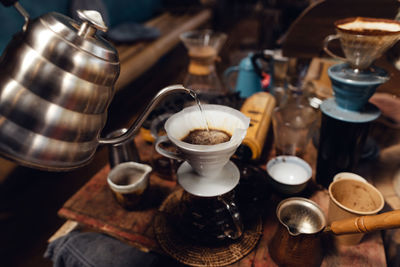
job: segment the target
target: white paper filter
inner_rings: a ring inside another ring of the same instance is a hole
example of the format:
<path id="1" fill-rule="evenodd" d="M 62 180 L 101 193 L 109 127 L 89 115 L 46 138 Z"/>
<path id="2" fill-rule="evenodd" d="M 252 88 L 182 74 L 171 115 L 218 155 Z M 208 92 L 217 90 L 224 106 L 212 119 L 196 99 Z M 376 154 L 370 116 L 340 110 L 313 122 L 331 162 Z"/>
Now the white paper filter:
<path id="1" fill-rule="evenodd" d="M 245 136 L 249 125 L 250 119 L 238 110 L 222 105 L 212 105 L 208 104 L 206 105 L 202 105 L 203 112 L 208 124 L 209 128 L 223 130 L 232 135 L 232 136 L 229 142 L 219 144 L 211 146 L 203 145 L 192 145 L 179 141 L 183 138 L 191 131 L 195 129 L 206 129 L 205 123 L 198 106 L 193 106 L 186 108 L 170 117 L 165 126 L 169 138 L 183 146 L 189 148 L 193 146 L 197 148 L 202 147 L 209 149 L 224 149 L 224 147 L 238 146 Z"/>

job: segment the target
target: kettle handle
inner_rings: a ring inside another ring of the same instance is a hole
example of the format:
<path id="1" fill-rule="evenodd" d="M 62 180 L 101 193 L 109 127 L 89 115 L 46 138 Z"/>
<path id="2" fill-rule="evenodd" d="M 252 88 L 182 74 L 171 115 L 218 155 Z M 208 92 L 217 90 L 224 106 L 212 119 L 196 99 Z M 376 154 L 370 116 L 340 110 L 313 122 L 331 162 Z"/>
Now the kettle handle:
<path id="1" fill-rule="evenodd" d="M 28 12 L 21 6 L 17 0 L 0 0 L 0 1 L 5 7 L 14 6 L 14 7 L 24 18 L 25 22 L 22 28 L 24 32 L 27 28 L 27 26 L 30 20 L 30 18 Z"/>
<path id="2" fill-rule="evenodd" d="M 271 55 L 265 55 L 264 51 L 263 51 L 255 53 L 251 56 L 251 60 L 254 70 L 261 79 L 263 79 L 264 78 L 262 69 L 260 67 L 257 63 L 257 60 L 260 59 L 264 60 L 265 62 L 270 63 L 270 62 L 273 58 L 273 56 Z"/>
<path id="3" fill-rule="evenodd" d="M 237 66 L 233 66 L 229 67 L 225 70 L 223 75 L 224 79 L 224 81 L 230 92 L 234 92 L 235 90 L 235 89 L 233 85 L 234 84 L 232 78 L 235 77 L 231 75 L 234 74 L 232 73 L 239 72 L 239 67 Z"/>
<path id="4" fill-rule="evenodd" d="M 330 231 L 336 234 L 368 233 L 374 231 L 395 228 L 400 228 L 400 210 L 396 210 L 383 213 L 376 215 L 362 216 L 349 219 L 345 219 L 332 222 L 331 225 L 324 231 Z"/>
<path id="5" fill-rule="evenodd" d="M 172 85 L 166 87 L 162 89 L 157 93 L 146 107 L 144 111 L 141 114 L 125 133 L 119 136 L 111 138 L 100 138 L 98 142 L 101 144 L 120 144 L 130 139 L 133 139 L 134 136 L 138 131 L 151 112 L 160 101 L 165 97 L 173 93 L 181 92 L 186 93 L 197 99 L 196 93 L 192 90 L 186 88 L 181 85 Z"/>

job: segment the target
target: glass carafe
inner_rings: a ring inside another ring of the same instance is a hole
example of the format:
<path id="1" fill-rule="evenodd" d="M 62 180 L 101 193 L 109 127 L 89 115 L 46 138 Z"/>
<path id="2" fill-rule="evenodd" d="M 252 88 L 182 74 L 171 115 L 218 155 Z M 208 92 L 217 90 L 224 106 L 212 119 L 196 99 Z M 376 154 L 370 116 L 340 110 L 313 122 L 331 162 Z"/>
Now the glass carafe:
<path id="1" fill-rule="evenodd" d="M 221 195 L 207 197 L 194 195 L 186 191 L 183 192 L 181 200 L 182 217 L 181 218 L 181 230 L 183 234 L 199 243 L 215 244 L 222 241 L 229 240 L 235 240 L 241 237 L 243 233 L 243 224 L 239 210 L 236 203 L 235 188 L 230 191 Z"/>
<path id="2" fill-rule="evenodd" d="M 223 33 L 217 33 L 210 30 L 196 30 L 181 34 L 180 38 L 187 49 L 190 60 L 186 76 L 183 83 L 186 88 L 190 88 L 201 94 L 213 94 L 218 95 L 225 94 L 227 91 L 222 85 L 215 68 L 215 63 L 218 57 L 218 54 L 222 46 L 226 42 L 227 35 Z"/>

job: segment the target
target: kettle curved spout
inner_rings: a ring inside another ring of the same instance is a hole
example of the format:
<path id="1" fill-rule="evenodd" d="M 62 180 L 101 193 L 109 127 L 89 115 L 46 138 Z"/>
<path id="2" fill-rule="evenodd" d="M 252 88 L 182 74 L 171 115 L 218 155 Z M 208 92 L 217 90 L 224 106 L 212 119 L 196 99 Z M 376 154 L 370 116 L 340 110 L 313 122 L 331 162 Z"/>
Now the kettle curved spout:
<path id="1" fill-rule="evenodd" d="M 181 85 L 172 85 L 167 87 L 166 87 L 161 90 L 155 95 L 151 101 L 147 106 L 144 111 L 128 130 L 126 133 L 120 136 L 112 138 L 103 138 L 99 139 L 99 144 L 117 144 L 122 143 L 134 137 L 134 136 L 138 131 L 148 116 L 161 100 L 165 97 L 173 93 L 178 93 L 180 92 L 190 94 L 195 99 L 196 95 L 195 91 L 186 88 Z"/>

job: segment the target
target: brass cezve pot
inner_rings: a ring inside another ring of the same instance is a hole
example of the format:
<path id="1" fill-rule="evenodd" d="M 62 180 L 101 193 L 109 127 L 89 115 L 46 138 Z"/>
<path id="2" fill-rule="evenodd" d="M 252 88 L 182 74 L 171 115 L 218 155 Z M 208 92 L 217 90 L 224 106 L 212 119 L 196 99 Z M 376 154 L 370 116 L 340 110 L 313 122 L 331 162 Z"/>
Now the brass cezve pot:
<path id="1" fill-rule="evenodd" d="M 0 154 L 26 166 L 52 171 L 71 170 L 87 164 L 93 156 L 99 144 L 117 144 L 132 138 L 154 106 L 158 103 L 161 97 L 176 91 L 192 92 L 178 85 L 167 87 L 156 95 L 145 111 L 123 136 L 105 139 L 99 137 L 106 122 L 108 107 L 114 95 L 114 85 L 119 75 L 120 65 L 117 51 L 111 44 L 96 34 L 97 30 L 106 31 L 107 27 L 103 23 L 100 13 L 96 11 L 77 11 L 82 23 L 58 13 L 52 12 L 31 20 L 26 12 L 15 0 L 0 0 L 5 6 L 13 5 L 25 17 L 25 24 L 22 30 L 13 37 L 0 59 Z"/>
<path id="2" fill-rule="evenodd" d="M 328 226 L 324 213 L 316 203 L 308 199 L 299 197 L 294 197 L 283 200 L 279 204 L 276 211 L 277 217 L 280 223 L 277 230 L 272 239 L 269 246 L 269 251 L 272 258 L 279 266 L 320 266 L 323 258 L 323 248 L 321 240 L 321 235 L 325 233 L 332 233 L 337 235 L 359 233 L 365 233 L 380 230 L 400 227 L 400 210 L 387 212 L 377 215 L 362 216 L 354 218 L 335 221 Z"/>

